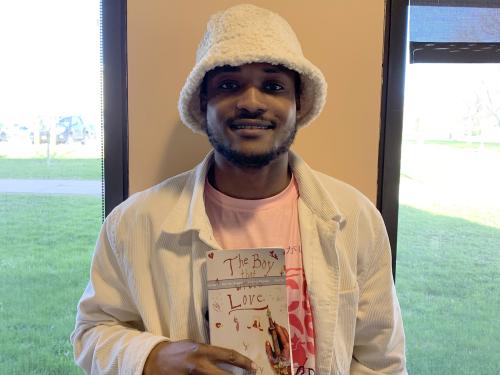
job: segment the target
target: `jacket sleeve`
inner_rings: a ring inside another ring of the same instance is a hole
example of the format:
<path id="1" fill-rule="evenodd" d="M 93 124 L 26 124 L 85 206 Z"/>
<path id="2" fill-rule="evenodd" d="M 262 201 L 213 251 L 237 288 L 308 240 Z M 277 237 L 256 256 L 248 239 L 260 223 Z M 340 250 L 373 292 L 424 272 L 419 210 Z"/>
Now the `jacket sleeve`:
<path id="1" fill-rule="evenodd" d="M 392 277 L 392 264 L 390 247 L 386 230 L 381 217 L 378 217 L 379 230 L 372 247 L 373 252 L 369 255 L 370 259 L 360 281 L 360 297 L 358 308 L 354 346 L 350 373 L 354 375 L 383 374 L 407 374 L 405 356 L 405 340 L 401 313 Z"/>
<path id="2" fill-rule="evenodd" d="M 75 361 L 88 374 L 131 374 L 138 375 L 142 374 L 145 361 L 151 350 L 159 343 L 168 339 L 145 332 L 140 314 L 133 299 L 113 248 L 114 241 L 110 241 L 108 228 L 110 222 L 106 221 L 99 236 L 92 262 L 90 280 L 78 305 L 75 329 L 71 335 L 71 341 L 73 345 Z"/>

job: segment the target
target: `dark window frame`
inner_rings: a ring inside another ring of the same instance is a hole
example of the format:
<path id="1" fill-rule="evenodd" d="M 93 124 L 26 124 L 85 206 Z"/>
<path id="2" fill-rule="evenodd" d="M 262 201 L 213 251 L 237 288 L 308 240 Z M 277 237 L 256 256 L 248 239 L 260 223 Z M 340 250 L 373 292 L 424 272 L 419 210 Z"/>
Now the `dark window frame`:
<path id="1" fill-rule="evenodd" d="M 414 42 L 410 41 L 409 46 L 409 57 L 410 63 L 498 63 L 500 60 L 500 43 L 485 43 L 455 42 L 451 43 L 447 42 Z"/>
<path id="2" fill-rule="evenodd" d="M 386 225 L 392 252 L 392 267 L 394 280 L 396 273 L 397 238 L 399 198 L 400 166 L 404 99 L 404 86 L 405 68 L 407 23 L 409 0 L 386 0 L 386 12 L 383 59 L 383 74 L 380 137 L 379 142 L 377 201 L 377 207 L 381 213 Z"/>
<path id="3" fill-rule="evenodd" d="M 438 5 L 441 7 L 465 7 L 488 8 L 500 8 L 500 4 L 499 4 L 498 0 L 481 0 L 481 3 L 478 3 L 478 0 L 411 0 L 411 6 L 434 6 Z"/>
<path id="4" fill-rule="evenodd" d="M 127 0 L 102 0 L 102 32 L 103 78 L 103 93 L 104 175 L 104 193 L 105 215 L 109 214 L 113 208 L 126 199 L 129 193 L 128 166 L 128 98 L 127 75 Z"/>

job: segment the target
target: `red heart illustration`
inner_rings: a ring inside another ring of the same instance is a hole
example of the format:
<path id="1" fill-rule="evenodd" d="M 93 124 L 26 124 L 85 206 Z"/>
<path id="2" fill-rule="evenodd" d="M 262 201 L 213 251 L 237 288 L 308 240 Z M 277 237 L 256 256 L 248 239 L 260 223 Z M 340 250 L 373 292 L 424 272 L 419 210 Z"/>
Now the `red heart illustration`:
<path id="1" fill-rule="evenodd" d="M 214 252 L 212 252 L 208 254 L 208 257 L 211 259 L 213 259 L 214 254 L 212 253 Z"/>

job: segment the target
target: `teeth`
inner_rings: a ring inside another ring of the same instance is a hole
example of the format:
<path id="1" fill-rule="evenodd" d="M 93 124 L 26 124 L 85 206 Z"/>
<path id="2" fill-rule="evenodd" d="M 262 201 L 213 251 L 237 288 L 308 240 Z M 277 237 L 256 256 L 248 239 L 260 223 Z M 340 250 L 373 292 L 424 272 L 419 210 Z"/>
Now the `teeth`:
<path id="1" fill-rule="evenodd" d="M 270 126 L 262 125 L 233 125 L 232 127 L 236 129 L 268 129 L 269 127 Z"/>

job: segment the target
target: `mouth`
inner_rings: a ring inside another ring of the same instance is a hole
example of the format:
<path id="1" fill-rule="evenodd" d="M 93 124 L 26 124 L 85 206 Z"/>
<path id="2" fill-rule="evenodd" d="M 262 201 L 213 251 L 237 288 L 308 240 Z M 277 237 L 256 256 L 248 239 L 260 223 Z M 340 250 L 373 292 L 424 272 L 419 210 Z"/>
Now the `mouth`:
<path id="1" fill-rule="evenodd" d="M 262 120 L 250 119 L 239 119 L 230 122 L 229 127 L 233 130 L 267 130 L 274 129 L 275 125 L 271 122 Z"/>

